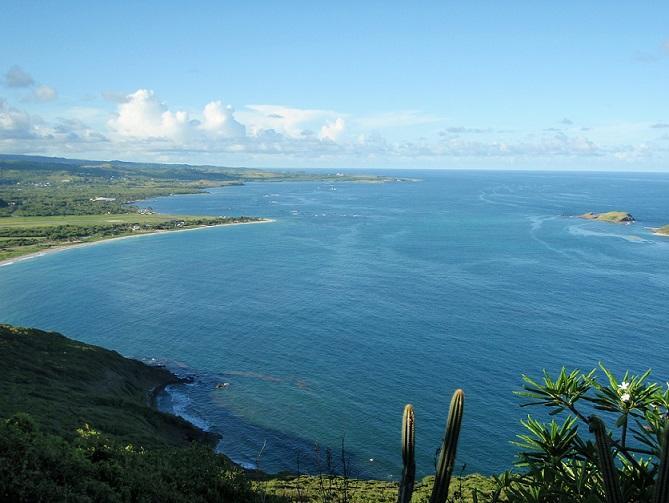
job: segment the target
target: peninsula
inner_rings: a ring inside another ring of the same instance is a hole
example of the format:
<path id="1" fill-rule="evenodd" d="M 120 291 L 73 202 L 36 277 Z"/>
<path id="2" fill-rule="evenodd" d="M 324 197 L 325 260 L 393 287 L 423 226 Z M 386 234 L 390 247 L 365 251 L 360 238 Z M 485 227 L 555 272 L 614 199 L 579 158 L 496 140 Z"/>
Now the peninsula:
<path id="1" fill-rule="evenodd" d="M 610 212 L 600 213 L 596 213 L 590 212 L 580 215 L 579 214 L 579 218 L 602 221 L 610 223 L 623 224 L 630 224 L 636 221 L 633 216 L 629 213 L 620 211 L 612 211 Z"/>
<path id="2" fill-rule="evenodd" d="M 141 163 L 133 163 L 118 161 L 94 161 L 15 155 L 0 155 L 0 265 L 6 264 L 14 259 L 69 247 L 115 238 L 224 225 L 268 222 L 270 220 L 252 216 L 196 216 L 159 214 L 148 208 L 141 208 L 136 205 L 137 201 L 160 196 L 201 193 L 210 188 L 244 184 L 248 182 L 313 181 L 371 183 L 386 183 L 406 180 L 379 176 L 351 175 L 339 172 L 331 174 L 311 174 L 295 171 L 270 171 L 242 168 Z"/>
<path id="3" fill-rule="evenodd" d="M 0 266 L 8 265 L 16 261 L 77 246 L 84 246 L 110 240 L 141 236 L 158 233 L 201 229 L 211 227 L 247 224 L 268 223 L 274 220 L 248 216 L 230 217 L 226 216 L 216 217 L 182 216 L 159 214 L 125 213 L 127 214 L 77 215 L 34 217 L 11 217 L 0 220 Z"/>

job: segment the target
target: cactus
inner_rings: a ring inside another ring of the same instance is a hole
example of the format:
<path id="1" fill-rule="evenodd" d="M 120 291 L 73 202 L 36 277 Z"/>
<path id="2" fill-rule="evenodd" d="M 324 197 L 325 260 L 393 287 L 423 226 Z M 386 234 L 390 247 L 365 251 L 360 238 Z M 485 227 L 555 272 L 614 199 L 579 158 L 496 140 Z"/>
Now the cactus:
<path id="1" fill-rule="evenodd" d="M 441 449 L 430 503 L 445 503 L 448 493 L 462 420 L 464 400 L 464 392 L 458 388 L 452 398 L 443 441 Z M 402 428 L 402 455 L 404 468 L 399 488 L 398 503 L 410 503 L 415 481 L 415 422 L 413 406 L 407 403 L 404 410 Z"/>
<path id="2" fill-rule="evenodd" d="M 464 394 L 462 390 L 458 388 L 454 393 L 452 398 L 444 437 L 441 449 L 433 488 L 430 503 L 445 503 L 447 496 L 454 464 L 463 413 L 464 399 Z"/>
<path id="3" fill-rule="evenodd" d="M 605 496 L 607 503 L 623 503 L 623 499 L 617 479 L 617 473 L 612 454 L 609 445 L 609 440 L 604 423 L 597 416 L 591 416 L 589 420 L 590 430 L 595 436 L 598 459 L 604 482 Z"/>
<path id="4" fill-rule="evenodd" d="M 415 420 L 413 408 L 411 404 L 407 404 L 404 409 L 402 425 L 402 450 L 403 468 L 397 503 L 410 503 L 415 481 Z"/>
<path id="5" fill-rule="evenodd" d="M 661 447 L 660 456 L 660 462 L 658 470 L 658 474 L 655 486 L 654 503 L 664 503 L 669 501 L 669 426 L 666 426 L 661 433 L 660 440 Z"/>

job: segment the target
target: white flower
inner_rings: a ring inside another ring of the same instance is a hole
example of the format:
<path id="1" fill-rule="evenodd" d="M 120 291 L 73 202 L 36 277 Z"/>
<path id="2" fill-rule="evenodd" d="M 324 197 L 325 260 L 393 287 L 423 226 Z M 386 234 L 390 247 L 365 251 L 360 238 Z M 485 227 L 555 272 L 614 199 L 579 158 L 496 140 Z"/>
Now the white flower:
<path id="1" fill-rule="evenodd" d="M 619 386 L 618 384 L 619 391 L 626 391 L 629 389 L 630 383 L 628 382 L 623 381 Z"/>
<path id="2" fill-rule="evenodd" d="M 622 402 L 627 402 L 629 401 L 631 397 L 629 393 L 625 393 L 620 397 Z"/>

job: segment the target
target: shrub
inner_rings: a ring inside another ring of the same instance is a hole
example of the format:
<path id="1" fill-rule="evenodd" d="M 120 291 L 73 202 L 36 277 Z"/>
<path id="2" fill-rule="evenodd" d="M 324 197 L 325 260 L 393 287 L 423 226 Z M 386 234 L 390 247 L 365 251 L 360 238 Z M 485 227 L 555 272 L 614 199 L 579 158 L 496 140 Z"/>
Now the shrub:
<path id="1" fill-rule="evenodd" d="M 515 443 L 520 449 L 516 466 L 521 469 L 519 473 L 508 472 L 496 478 L 498 489 L 491 497 L 492 501 L 581 502 L 606 501 L 623 501 L 628 502 L 665 501 L 667 462 L 667 428 L 669 424 L 669 390 L 657 384 L 648 382 L 650 370 L 641 375 L 624 374 L 620 382 L 605 366 L 600 366 L 605 378 L 600 379 L 596 369 L 586 373 L 576 370 L 569 372 L 564 368 L 555 379 L 546 371 L 540 381 L 523 375 L 525 386 L 519 395 L 530 400 L 523 406 L 544 407 L 550 416 L 562 417 L 561 421 L 541 421 L 530 416 L 521 422 L 526 430 Z M 594 432 L 598 441 L 594 442 L 590 432 Z"/>
<path id="2" fill-rule="evenodd" d="M 118 501 L 165 502 L 254 501 L 249 483 L 241 470 L 206 446 L 199 445 L 183 448 L 170 448 L 147 451 L 135 449 L 132 445 L 123 445 L 87 426 L 78 430 L 76 439 L 70 443 L 59 436 L 42 434 L 27 415 L 18 415 L 0 423 L 0 500 L 21 502 L 50 501 Z"/>

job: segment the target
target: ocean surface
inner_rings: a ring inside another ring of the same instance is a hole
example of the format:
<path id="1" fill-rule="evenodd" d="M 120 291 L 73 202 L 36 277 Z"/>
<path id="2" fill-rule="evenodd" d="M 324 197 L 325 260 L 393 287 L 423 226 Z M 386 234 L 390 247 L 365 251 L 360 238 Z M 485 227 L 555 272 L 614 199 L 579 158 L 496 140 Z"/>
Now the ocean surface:
<path id="1" fill-rule="evenodd" d="M 309 466 L 316 446 L 339 448 L 343 438 L 357 476 L 397 478 L 401 468 L 400 427 L 404 403 L 412 402 L 416 410 L 417 474 L 431 473 L 452 392 L 460 386 L 466 392 L 465 415 L 457 462 L 471 472 L 493 473 L 509 467 L 515 451 L 510 443 L 521 430 L 518 421 L 530 412 L 512 392 L 521 388 L 521 373 L 537 376 L 543 368 L 557 372 L 562 365 L 590 369 L 602 361 L 616 371 L 653 369 L 657 382 L 669 380 L 669 238 L 656 237 L 646 228 L 669 223 L 669 174 L 415 171 L 390 175 L 420 178 L 420 182 L 386 184 L 256 183 L 212 190 L 206 194 L 154 199 L 143 203 L 161 212 L 206 215 L 253 215 L 275 218 L 275 223 L 216 228 L 114 241 L 52 254 L 0 268 L 0 321 L 60 331 L 68 336 L 116 350 L 125 355 L 166 364 L 194 382 L 170 388 L 160 404 L 223 436 L 219 449 L 237 461 L 270 471 L 293 470 Z M 573 217 L 586 211 L 629 210 L 639 222 L 627 226 L 588 221 Z"/>

